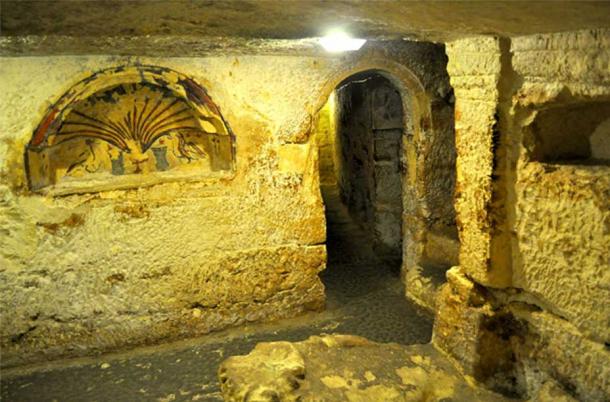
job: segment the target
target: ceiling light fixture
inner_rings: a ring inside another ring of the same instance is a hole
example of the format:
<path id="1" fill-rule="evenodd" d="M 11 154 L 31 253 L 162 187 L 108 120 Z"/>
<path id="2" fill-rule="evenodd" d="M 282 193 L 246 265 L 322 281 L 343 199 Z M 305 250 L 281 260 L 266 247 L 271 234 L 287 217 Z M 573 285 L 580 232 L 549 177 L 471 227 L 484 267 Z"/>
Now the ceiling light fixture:
<path id="1" fill-rule="evenodd" d="M 358 50 L 363 46 L 367 39 L 352 38 L 345 32 L 336 30 L 330 32 L 324 37 L 320 38 L 319 42 L 326 51 L 334 53 L 341 52 L 350 51 L 354 51 Z"/>

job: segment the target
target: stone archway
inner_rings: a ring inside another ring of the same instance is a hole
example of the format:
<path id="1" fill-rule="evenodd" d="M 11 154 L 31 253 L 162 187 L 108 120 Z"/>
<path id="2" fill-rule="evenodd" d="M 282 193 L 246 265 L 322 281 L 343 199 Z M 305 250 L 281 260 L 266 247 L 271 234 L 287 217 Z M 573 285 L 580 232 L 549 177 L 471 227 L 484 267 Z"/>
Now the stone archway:
<path id="1" fill-rule="evenodd" d="M 436 292 L 445 279 L 444 272 L 456 263 L 459 246 L 452 202 L 439 203 L 437 195 L 442 190 L 445 199 L 453 197 L 453 184 L 455 180 L 455 147 L 452 127 L 449 136 L 444 132 L 439 133 L 447 127 L 437 128 L 434 123 L 444 119 L 452 122 L 453 113 L 442 112 L 435 119 L 431 112 L 438 106 L 433 106 L 434 96 L 427 93 L 416 74 L 401 64 L 385 59 L 370 58 L 365 60 L 358 60 L 348 63 L 346 67 L 328 79 L 320 92 L 322 94 L 315 106 L 317 112 L 321 109 L 329 96 L 339 84 L 353 76 L 369 73 L 377 74 L 386 79 L 398 90 L 402 101 L 403 117 L 403 132 L 400 153 L 402 177 L 402 253 L 401 276 L 406 286 L 407 296 L 429 309 L 433 309 Z M 446 215 L 447 219 L 439 223 L 438 215 Z M 438 165 L 443 165 L 444 171 L 439 173 Z M 439 160 L 447 154 L 447 160 Z M 451 233 L 446 237 L 446 231 Z"/>
<path id="2" fill-rule="evenodd" d="M 318 146 L 321 183 L 327 194 L 331 191 L 337 192 L 338 197 L 332 197 L 346 206 L 352 219 L 366 234 L 374 250 L 374 254 L 394 270 L 399 270 L 402 253 L 401 245 L 402 241 L 402 142 L 404 134 L 404 121 L 402 101 L 399 91 L 388 79 L 373 71 L 366 71 L 349 77 L 340 83 L 319 115 L 316 131 L 316 142 Z M 326 123 L 328 129 L 324 130 L 320 123 Z"/>

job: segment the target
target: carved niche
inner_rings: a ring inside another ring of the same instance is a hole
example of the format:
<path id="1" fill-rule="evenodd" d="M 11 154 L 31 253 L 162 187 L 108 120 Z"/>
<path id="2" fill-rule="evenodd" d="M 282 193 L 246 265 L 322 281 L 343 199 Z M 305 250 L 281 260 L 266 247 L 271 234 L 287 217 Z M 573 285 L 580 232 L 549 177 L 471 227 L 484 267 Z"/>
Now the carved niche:
<path id="1" fill-rule="evenodd" d="M 232 170 L 234 155 L 234 137 L 220 110 L 204 89 L 192 79 L 171 70 L 158 67 L 141 66 L 130 68 L 120 68 L 103 71 L 79 83 L 64 95 L 49 111 L 37 129 L 27 147 L 26 160 L 29 183 L 32 190 L 40 190 L 49 186 L 57 193 L 89 191 L 93 188 L 105 189 L 133 187 L 170 180 L 203 177 L 219 172 Z"/>

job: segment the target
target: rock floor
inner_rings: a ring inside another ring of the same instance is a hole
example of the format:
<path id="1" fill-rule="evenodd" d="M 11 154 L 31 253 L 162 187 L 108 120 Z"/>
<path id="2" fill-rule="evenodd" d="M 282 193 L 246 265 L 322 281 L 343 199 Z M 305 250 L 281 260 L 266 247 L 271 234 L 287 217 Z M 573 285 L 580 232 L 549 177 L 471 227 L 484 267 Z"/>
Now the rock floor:
<path id="1" fill-rule="evenodd" d="M 351 221 L 335 191 L 324 190 L 329 225 L 328 236 L 328 267 L 321 277 L 327 289 L 327 311 L 267 324 L 250 325 L 189 340 L 95 357 L 66 360 L 34 366 L 9 369 L 2 372 L 0 396 L 5 401 L 222 401 L 216 372 L 221 362 L 230 356 L 248 354 L 258 342 L 279 341 L 302 341 L 313 335 L 337 333 L 359 335 L 376 342 L 393 342 L 406 345 L 429 342 L 432 328 L 432 316 L 406 300 L 396 268 L 375 258 L 365 233 Z"/>
<path id="2" fill-rule="evenodd" d="M 223 395 L 226 402 L 259 401 L 314 402 L 340 401 L 353 402 L 441 402 L 455 401 L 482 402 L 508 402 L 506 398 L 486 390 L 470 385 L 442 353 L 436 350 L 431 344 L 406 346 L 393 343 L 375 343 L 361 337 L 350 335 L 326 335 L 313 337 L 301 342 L 266 342 L 257 344 L 254 350 L 245 356 L 234 356 L 222 362 L 219 374 Z"/>

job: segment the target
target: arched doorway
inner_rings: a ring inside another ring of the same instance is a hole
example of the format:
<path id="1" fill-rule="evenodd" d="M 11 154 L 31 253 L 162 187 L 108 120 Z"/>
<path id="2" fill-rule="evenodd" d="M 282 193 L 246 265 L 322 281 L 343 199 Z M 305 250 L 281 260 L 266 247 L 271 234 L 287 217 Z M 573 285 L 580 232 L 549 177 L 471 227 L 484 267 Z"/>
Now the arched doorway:
<path id="1" fill-rule="evenodd" d="M 315 129 L 319 156 L 320 177 L 325 205 L 328 213 L 334 204 L 328 188 L 334 188 L 340 205 L 346 209 L 350 220 L 364 233 L 364 245 L 372 249 L 372 254 L 381 261 L 378 272 L 388 270 L 394 273 L 399 270 L 402 283 L 394 278 L 408 298 L 433 311 L 437 292 L 445 281 L 445 271 L 458 263 L 459 243 L 453 205 L 453 197 L 455 178 L 455 139 L 453 127 L 453 104 L 450 87 L 446 82 L 447 91 L 430 92 L 412 71 L 404 66 L 385 59 L 375 59 L 354 63 L 348 71 L 340 71 L 321 91 L 327 95 L 318 105 L 318 117 Z M 345 250 L 350 246 L 333 243 L 333 216 L 327 213 L 329 266 L 326 273 L 331 276 L 334 248 Z M 369 133 L 360 141 L 345 133 L 354 130 Z M 355 248 L 364 248 L 361 241 Z M 354 146 L 361 148 L 355 152 Z"/>
<path id="2" fill-rule="evenodd" d="M 399 88 L 391 75 L 376 69 L 364 69 L 336 81 L 325 104 L 319 109 L 313 130 L 319 158 L 320 186 L 325 209 L 327 229 L 327 269 L 321 273 L 327 299 L 327 310 L 333 316 L 342 317 L 333 330 L 363 335 L 376 341 L 406 343 L 429 338 L 430 318 L 406 299 L 400 273 L 403 262 L 404 184 L 408 186 L 405 159 L 407 153 L 405 147 L 413 133 L 411 98 L 404 87 Z"/>
<path id="3" fill-rule="evenodd" d="M 319 147 L 320 177 L 326 204 L 341 202 L 346 208 L 352 220 L 363 232 L 375 255 L 386 263 L 395 272 L 399 272 L 402 252 L 402 166 L 401 161 L 403 132 L 405 127 L 402 98 L 399 91 L 387 78 L 375 71 L 365 71 L 351 76 L 339 83 L 320 112 L 317 121 L 317 142 Z M 328 213 L 329 229 L 337 217 Z"/>

